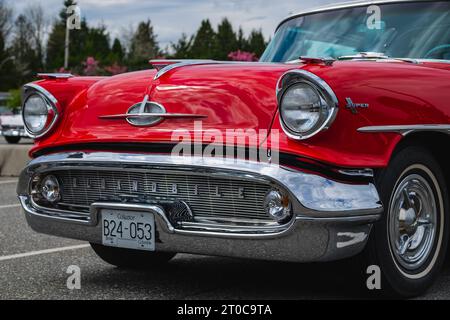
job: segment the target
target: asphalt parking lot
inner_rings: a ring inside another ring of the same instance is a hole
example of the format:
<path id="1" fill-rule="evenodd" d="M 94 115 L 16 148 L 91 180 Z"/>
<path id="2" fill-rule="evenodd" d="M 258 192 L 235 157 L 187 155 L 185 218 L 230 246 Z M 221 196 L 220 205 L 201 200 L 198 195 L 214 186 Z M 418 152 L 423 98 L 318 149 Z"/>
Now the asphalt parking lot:
<path id="1" fill-rule="evenodd" d="M 355 280 L 354 271 L 347 262 L 305 265 L 209 257 L 180 254 L 164 268 L 141 271 L 122 270 L 102 262 L 86 243 L 37 234 L 28 227 L 19 207 L 15 194 L 16 179 L 0 178 L 0 299 L 242 299 L 341 299 L 372 298 Z M 450 264 L 448 264 L 436 284 L 423 299 L 450 299 Z M 67 288 L 67 268 L 72 265 L 80 266 L 81 272 L 81 289 L 72 291 Z"/>
<path id="2" fill-rule="evenodd" d="M 189 299 L 322 299 L 356 299 L 373 297 L 355 275 L 358 271 L 351 262 L 303 265 L 290 263 L 278 263 L 180 254 L 163 268 L 140 271 L 123 270 L 107 264 L 98 258 L 87 243 L 37 234 L 29 228 L 20 209 L 15 191 L 17 178 L 0 178 L 0 299 Z M 433 288 L 421 299 L 450 299 L 450 261 Z M 81 269 L 81 290 L 68 290 L 66 283 L 68 277 L 67 268 L 74 265 Z M 21 143 L 30 143 L 31 140 L 25 140 Z"/>

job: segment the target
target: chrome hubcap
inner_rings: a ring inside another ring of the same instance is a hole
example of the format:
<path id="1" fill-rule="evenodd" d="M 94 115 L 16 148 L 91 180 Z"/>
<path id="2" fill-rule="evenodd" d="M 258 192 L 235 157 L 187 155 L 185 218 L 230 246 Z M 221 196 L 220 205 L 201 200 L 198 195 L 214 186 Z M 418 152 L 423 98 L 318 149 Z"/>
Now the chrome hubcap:
<path id="1" fill-rule="evenodd" d="M 414 271 L 422 267 L 432 252 L 433 248 L 433 244 L 436 236 L 437 210 L 435 197 L 432 188 L 425 178 L 417 174 L 411 174 L 404 178 L 398 185 L 391 200 L 389 216 L 389 233 L 391 250 L 400 266 L 409 271 Z"/>

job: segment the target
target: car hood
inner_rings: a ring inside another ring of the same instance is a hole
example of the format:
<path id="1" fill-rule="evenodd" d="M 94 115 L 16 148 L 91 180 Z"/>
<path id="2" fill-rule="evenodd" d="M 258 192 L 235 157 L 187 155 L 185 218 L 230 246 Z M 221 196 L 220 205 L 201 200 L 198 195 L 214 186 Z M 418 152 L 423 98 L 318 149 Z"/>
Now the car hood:
<path id="1" fill-rule="evenodd" d="M 281 75 L 294 66 L 255 63 L 211 64 L 186 66 L 174 69 L 155 79 L 156 70 L 150 70 L 126 74 L 104 79 L 94 84 L 67 108 L 67 113 L 59 142 L 89 141 L 96 142 L 102 141 L 127 142 L 172 142 L 174 130 L 193 132 L 214 130 L 222 132 L 235 129 L 253 130 L 262 134 L 269 129 L 277 109 L 276 84 Z M 101 119 L 105 116 L 126 114 L 130 107 L 142 101 L 147 94 L 150 100 L 164 106 L 167 113 L 195 114 L 206 116 L 200 120 L 191 118 L 167 119 L 153 126 L 147 127 L 137 127 L 130 124 L 124 119 Z M 212 142 L 200 134 L 191 139 L 198 141 L 200 136 L 203 142 Z"/>

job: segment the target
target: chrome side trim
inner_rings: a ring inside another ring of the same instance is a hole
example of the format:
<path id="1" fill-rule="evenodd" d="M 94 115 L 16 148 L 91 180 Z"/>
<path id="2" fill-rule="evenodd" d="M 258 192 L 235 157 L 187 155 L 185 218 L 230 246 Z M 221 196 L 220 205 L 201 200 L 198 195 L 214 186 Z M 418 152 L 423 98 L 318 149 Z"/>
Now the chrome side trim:
<path id="1" fill-rule="evenodd" d="M 30 88 L 35 90 L 41 93 L 42 94 L 49 100 L 54 104 L 56 105 L 58 102 L 57 100 L 51 93 L 41 86 L 35 83 L 27 83 L 29 84 L 25 84 L 24 87 L 25 89 Z"/>
<path id="2" fill-rule="evenodd" d="M 38 78 L 47 79 L 68 79 L 73 77 L 75 76 L 69 73 L 38 73 L 37 76 Z"/>
<path id="3" fill-rule="evenodd" d="M 24 124 L 24 127 L 28 135 L 33 138 L 36 139 L 40 138 L 46 135 L 49 131 L 53 129 L 54 126 L 59 119 L 59 114 L 57 106 L 58 102 L 56 98 L 49 92 L 44 88 L 35 83 L 31 83 L 24 85 L 24 91 L 26 95 L 28 90 L 33 90 L 43 98 L 43 99 L 48 101 L 51 108 L 52 108 L 55 115 L 50 125 L 45 130 L 38 134 L 34 134 L 27 128 L 26 123 L 24 118 L 24 114 L 22 111 L 22 120 Z M 24 103 L 26 102 L 27 98 L 25 98 Z M 22 108 L 23 111 L 23 105 Z"/>
<path id="4" fill-rule="evenodd" d="M 186 66 L 197 65 L 217 64 L 222 62 L 220 62 L 211 60 L 180 60 L 180 61 L 176 63 L 172 63 L 167 65 L 162 68 L 160 68 L 154 78 L 154 80 L 156 80 L 163 76 L 165 74 L 172 70 Z"/>
<path id="5" fill-rule="evenodd" d="M 372 126 L 362 127 L 357 130 L 358 132 L 367 133 L 397 133 L 405 136 L 414 132 L 440 132 L 450 134 L 450 125 L 446 124 L 425 124 L 423 125 L 399 125 L 377 126 Z"/>
<path id="6" fill-rule="evenodd" d="M 77 169 L 93 168 L 97 170 L 120 169 L 137 171 L 156 170 L 188 172 L 207 176 L 230 177 L 269 182 L 288 191 L 293 201 L 295 213 L 315 217 L 342 217 L 377 214 L 381 212 L 383 208 L 374 183 L 364 182 L 357 184 L 344 183 L 332 180 L 322 176 L 303 172 L 273 164 L 236 159 L 197 157 L 182 157 L 166 155 L 146 154 L 130 154 L 106 152 L 95 152 L 91 153 L 77 152 L 47 155 L 34 159 L 22 173 L 17 189 L 19 195 L 29 195 L 29 183 L 34 175 L 43 173 L 58 169 L 79 168 Z"/>
<path id="7" fill-rule="evenodd" d="M 165 74 L 175 69 L 187 66 L 204 65 L 222 65 L 227 64 L 232 65 L 236 65 L 243 64 L 241 65 L 250 64 L 256 64 L 260 65 L 262 63 L 258 62 L 251 62 L 229 61 L 225 61 L 205 60 L 180 60 L 180 62 L 178 63 L 173 63 L 166 66 L 158 71 L 154 78 L 154 80 L 156 80 L 160 78 Z"/>
<path id="8" fill-rule="evenodd" d="M 346 2 L 318 7 L 296 13 L 287 17 L 283 20 L 279 24 L 276 29 L 276 31 L 286 22 L 295 18 L 307 15 L 326 12 L 349 8 L 353 8 L 365 6 L 375 5 L 390 4 L 410 2 L 436 2 L 436 0 L 373 0 L 369 1 L 365 0 L 366 1 L 360 1 Z"/>
<path id="9" fill-rule="evenodd" d="M 141 113 L 137 114 L 122 114 L 110 115 L 100 116 L 97 118 L 101 119 L 105 119 L 114 120 L 132 118 L 143 118 L 156 117 L 169 119 L 184 118 L 190 118 L 194 119 L 203 118 L 207 118 L 207 115 L 194 114 L 172 113 Z"/>
<path id="10" fill-rule="evenodd" d="M 319 128 L 314 132 L 308 135 L 299 136 L 286 127 L 280 113 L 280 123 L 283 130 L 289 138 L 297 140 L 304 140 L 310 138 L 320 132 L 329 129 L 331 125 L 337 117 L 339 102 L 336 95 L 330 86 L 322 79 L 313 73 L 300 69 L 295 69 L 288 71 L 281 76 L 277 83 L 277 87 L 276 92 L 279 109 L 281 106 L 281 100 L 284 93 L 284 90 L 291 81 L 303 81 L 305 80 L 313 85 L 319 90 L 321 94 L 326 96 L 331 102 L 331 107 L 332 109 L 329 116 Z M 296 80 L 295 78 L 300 78 Z"/>

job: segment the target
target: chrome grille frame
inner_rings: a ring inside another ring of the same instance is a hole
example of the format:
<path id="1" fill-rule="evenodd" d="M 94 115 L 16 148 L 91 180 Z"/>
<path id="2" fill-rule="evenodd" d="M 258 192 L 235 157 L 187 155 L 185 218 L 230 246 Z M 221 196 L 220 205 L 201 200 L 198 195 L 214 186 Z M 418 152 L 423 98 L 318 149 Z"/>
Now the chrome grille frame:
<path id="1" fill-rule="evenodd" d="M 267 182 L 219 177 L 204 173 L 181 173 L 174 170 L 159 170 L 149 169 L 144 172 L 129 170 L 121 172 L 117 169 L 93 170 L 87 170 L 83 168 L 63 169 L 51 171 L 44 173 L 55 175 L 58 179 L 62 188 L 62 200 L 61 207 L 85 209 L 88 213 L 91 205 L 98 202 L 123 202 L 147 204 L 157 204 L 181 201 L 187 204 L 195 217 L 210 218 L 249 219 L 269 221 L 274 222 L 264 210 L 264 200 L 266 195 L 273 187 Z M 244 194 L 244 198 L 239 197 L 240 189 Z M 171 188 L 176 185 L 176 194 Z M 220 191 L 221 196 L 216 195 L 216 191 Z"/>

